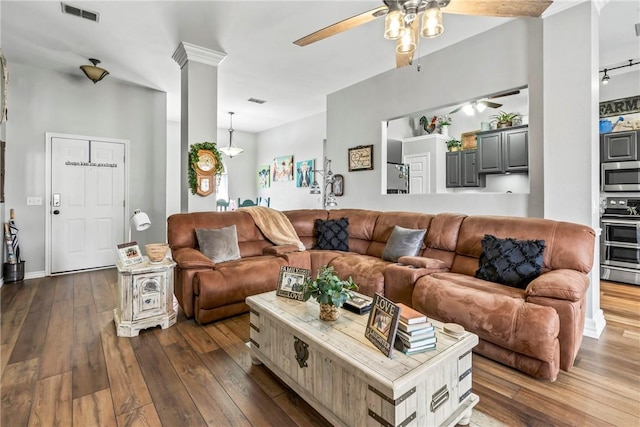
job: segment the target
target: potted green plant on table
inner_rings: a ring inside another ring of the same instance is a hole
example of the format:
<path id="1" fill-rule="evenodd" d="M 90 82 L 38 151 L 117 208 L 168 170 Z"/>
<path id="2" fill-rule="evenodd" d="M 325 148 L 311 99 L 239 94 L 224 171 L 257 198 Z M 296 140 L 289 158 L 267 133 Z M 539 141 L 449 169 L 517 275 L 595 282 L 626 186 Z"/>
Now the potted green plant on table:
<path id="1" fill-rule="evenodd" d="M 320 305 L 320 320 L 336 320 L 339 316 L 338 308 L 342 306 L 346 300 L 352 298 L 353 294 L 350 291 L 358 288 L 350 276 L 347 280 L 342 280 L 334 273 L 334 268 L 326 265 L 319 268 L 315 281 L 308 278 L 305 282 L 305 287 L 303 295 L 305 302 L 311 297 L 315 298 Z"/>
<path id="2" fill-rule="evenodd" d="M 450 152 L 458 151 L 461 147 L 462 146 L 462 142 L 461 141 L 454 138 L 452 138 L 445 142 Z"/>
<path id="3" fill-rule="evenodd" d="M 521 117 L 521 113 L 513 112 L 508 113 L 504 111 L 500 111 L 498 114 L 490 116 L 497 125 L 497 128 L 502 128 L 512 126 L 513 121 Z"/>

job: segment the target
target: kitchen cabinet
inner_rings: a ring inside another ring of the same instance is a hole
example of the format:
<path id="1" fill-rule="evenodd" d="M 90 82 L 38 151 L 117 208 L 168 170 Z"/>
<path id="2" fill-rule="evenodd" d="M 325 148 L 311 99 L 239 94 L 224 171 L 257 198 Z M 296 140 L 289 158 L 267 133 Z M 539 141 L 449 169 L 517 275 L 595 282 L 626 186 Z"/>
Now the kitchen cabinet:
<path id="1" fill-rule="evenodd" d="M 528 126 L 526 125 L 477 133 L 478 151 L 478 173 L 483 174 L 499 174 L 515 172 L 528 172 Z"/>
<path id="2" fill-rule="evenodd" d="M 446 188 L 465 187 L 485 187 L 486 177 L 478 175 L 477 150 L 463 150 L 465 151 L 449 152 L 446 153 Z"/>
<path id="3" fill-rule="evenodd" d="M 638 154 L 638 144 L 640 131 L 625 131 L 623 132 L 618 132 L 602 134 L 600 135 L 601 151 L 601 162 L 635 161 L 639 159 Z"/>

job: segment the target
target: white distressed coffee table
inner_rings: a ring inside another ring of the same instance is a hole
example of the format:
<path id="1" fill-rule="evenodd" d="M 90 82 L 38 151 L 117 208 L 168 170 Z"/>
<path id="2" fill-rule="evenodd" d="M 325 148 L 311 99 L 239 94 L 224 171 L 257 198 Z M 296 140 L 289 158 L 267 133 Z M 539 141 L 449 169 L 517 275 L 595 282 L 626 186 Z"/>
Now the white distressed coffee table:
<path id="1" fill-rule="evenodd" d="M 442 323 L 431 320 L 437 330 L 437 346 L 435 350 L 410 356 L 394 350 L 392 358 L 387 358 L 364 337 L 368 315 L 358 315 L 342 309 L 338 320 L 329 323 L 318 319 L 318 304 L 312 301 L 303 302 L 276 296 L 275 291 L 248 297 L 246 301 L 250 308 L 250 346 L 257 363 L 261 362 L 334 425 L 349 426 L 449 426 L 469 423 L 472 409 L 480 399 L 471 390 L 472 348 L 479 342 L 476 335 L 468 333 L 457 339 L 442 333 Z"/>

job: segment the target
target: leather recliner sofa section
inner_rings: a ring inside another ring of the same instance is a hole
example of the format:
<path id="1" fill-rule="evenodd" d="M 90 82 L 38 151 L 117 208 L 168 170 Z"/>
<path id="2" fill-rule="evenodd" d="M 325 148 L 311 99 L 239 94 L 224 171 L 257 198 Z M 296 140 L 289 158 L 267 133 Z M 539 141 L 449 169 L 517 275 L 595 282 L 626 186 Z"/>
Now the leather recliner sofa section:
<path id="1" fill-rule="evenodd" d="M 539 378 L 554 381 L 560 369 L 570 370 L 580 347 L 585 315 L 586 293 L 589 283 L 588 274 L 593 264 L 595 232 L 588 226 L 544 219 L 489 216 L 468 216 L 460 214 L 427 214 L 407 212 L 383 212 L 355 209 L 335 210 L 293 210 L 284 212 L 307 250 L 301 251 L 292 246 L 275 246 L 267 240 L 246 211 L 173 214 L 168 220 L 168 239 L 176 264 L 175 294 L 186 316 L 205 323 L 249 311 L 244 301 L 247 296 L 276 289 L 280 267 L 286 265 L 311 269 L 313 277 L 321 265 L 332 265 L 341 277 L 352 276 L 362 293 L 372 295 L 377 292 L 396 302 L 403 302 L 438 320 L 457 323 L 479 336 L 481 342 L 473 351 Z M 545 240 L 545 246 L 541 274 L 523 290 L 474 277 L 482 250 L 481 242 L 485 234 L 522 240 Z M 216 264 L 199 251 L 195 228 L 220 228 L 236 224 L 241 259 Z M 427 229 L 420 254 L 408 266 L 383 260 L 381 256 L 395 225 L 406 228 Z M 315 249 L 315 220 L 349 218 L 349 252 Z"/>

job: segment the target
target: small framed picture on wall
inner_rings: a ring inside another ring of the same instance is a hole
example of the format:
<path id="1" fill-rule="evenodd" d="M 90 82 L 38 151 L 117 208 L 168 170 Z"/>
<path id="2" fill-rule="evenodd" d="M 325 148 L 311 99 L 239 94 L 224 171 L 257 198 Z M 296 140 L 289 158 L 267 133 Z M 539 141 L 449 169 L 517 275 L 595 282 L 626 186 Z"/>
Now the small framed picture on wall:
<path id="1" fill-rule="evenodd" d="M 349 171 L 369 170 L 373 170 L 373 145 L 369 145 L 365 146 L 359 146 L 348 149 L 348 159 Z"/>

